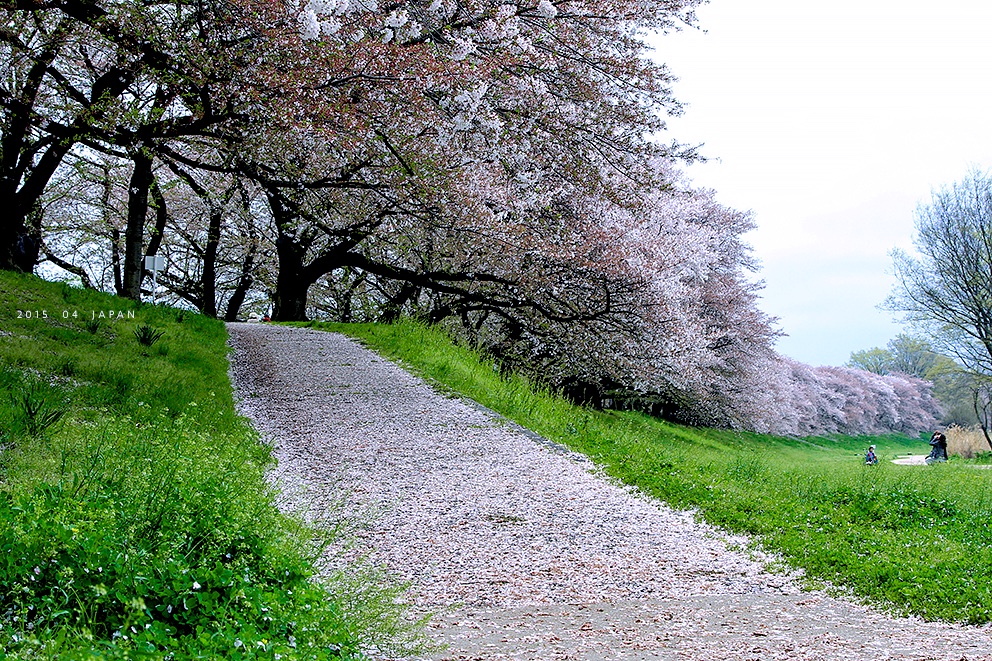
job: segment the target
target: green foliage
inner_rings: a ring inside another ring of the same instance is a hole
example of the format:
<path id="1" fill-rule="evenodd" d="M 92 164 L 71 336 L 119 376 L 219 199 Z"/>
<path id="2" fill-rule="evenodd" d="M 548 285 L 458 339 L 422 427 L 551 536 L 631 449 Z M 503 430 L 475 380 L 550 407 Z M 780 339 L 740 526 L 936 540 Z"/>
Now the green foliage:
<path id="1" fill-rule="evenodd" d="M 879 374 L 887 374 L 891 371 L 894 360 L 894 356 L 889 350 L 876 347 L 871 349 L 854 352 L 851 354 L 848 366 Z"/>
<path id="2" fill-rule="evenodd" d="M 139 344 L 149 347 L 153 345 L 164 335 L 164 331 L 158 330 L 146 324 L 142 324 L 134 329 L 134 334 Z"/>
<path id="3" fill-rule="evenodd" d="M 792 565 L 804 569 L 809 579 L 846 587 L 864 598 L 928 618 L 984 623 L 992 621 L 992 471 L 976 470 L 973 464 L 960 461 L 929 467 L 892 465 L 896 454 L 929 452 L 925 439 L 895 436 L 796 439 L 677 426 L 638 414 L 594 411 L 577 407 L 550 393 L 538 391 L 520 377 L 501 378 L 492 362 L 450 342 L 442 333 L 407 321 L 388 326 L 314 324 L 321 328 L 345 332 L 387 356 L 401 361 L 427 378 L 471 398 L 550 439 L 590 456 L 609 474 L 677 507 L 695 508 L 709 521 L 733 531 L 752 534 L 765 548 L 779 553 Z M 863 466 L 864 450 L 874 443 L 882 463 L 871 467 Z"/>
<path id="4" fill-rule="evenodd" d="M 148 306 L 0 271 L 0 416 L 7 434 L 0 440 L 0 658 L 29 659 L 195 659 L 360 659 L 367 650 L 387 648 L 400 654 L 417 652 L 423 645 L 421 630 L 396 604 L 401 591 L 373 571 L 354 566 L 331 580 L 316 580 L 313 561 L 335 540 L 333 527 L 306 525 L 279 512 L 264 474 L 272 456 L 245 420 L 236 415 L 227 374 L 226 333 L 221 322 L 156 306 Z M 170 350 L 145 353 L 149 347 L 115 339 L 137 334 L 140 324 L 170 335 Z M 18 310 L 47 311 L 47 315 L 18 315 Z"/>
<path id="5" fill-rule="evenodd" d="M 8 391 L 13 404 L 13 413 L 7 429 L 13 438 L 22 435 L 36 439 L 60 421 L 68 411 L 68 405 L 56 389 L 38 381 L 33 381 L 24 385 L 17 391 Z M 63 367 L 62 374 L 66 373 Z"/>

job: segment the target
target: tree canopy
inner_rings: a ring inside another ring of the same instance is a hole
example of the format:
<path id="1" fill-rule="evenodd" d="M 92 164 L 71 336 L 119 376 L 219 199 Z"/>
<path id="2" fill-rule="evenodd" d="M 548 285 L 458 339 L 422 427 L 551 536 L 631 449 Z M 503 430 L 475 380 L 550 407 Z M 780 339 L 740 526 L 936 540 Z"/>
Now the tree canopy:
<path id="1" fill-rule="evenodd" d="M 678 168 L 697 157 L 693 149 L 663 139 L 666 118 L 682 110 L 671 89 L 672 75 L 649 51 L 646 36 L 695 25 L 697 0 L 414 0 L 380 5 L 376 0 L 177 0 L 94 2 L 35 0 L 0 0 L 6 19 L 0 50 L 8 74 L 0 86 L 0 199 L 10 212 L 0 219 L 0 268 L 31 271 L 42 259 L 77 276 L 81 282 L 139 300 L 149 285 L 141 257 L 162 254 L 168 266 L 158 277 L 173 299 L 209 315 L 237 319 L 243 306 L 270 305 L 276 320 L 301 320 L 316 315 L 343 320 L 388 321 L 405 314 L 442 324 L 513 368 L 598 405 L 640 407 L 682 421 L 797 433 L 913 427 L 931 414 L 927 388 L 907 377 L 809 371 L 774 354 L 775 321 L 759 310 L 755 261 L 742 237 L 754 224 L 750 215 L 718 204 L 714 192 L 694 188 Z"/>
<path id="2" fill-rule="evenodd" d="M 905 313 L 907 320 L 925 331 L 941 351 L 953 357 L 974 379 L 974 408 L 989 439 L 988 421 L 992 415 L 989 393 L 992 380 L 992 175 L 974 169 L 962 180 L 934 191 L 930 203 L 920 205 L 916 212 L 916 255 L 896 250 L 893 255 L 897 284 L 887 303 L 890 309 Z"/>

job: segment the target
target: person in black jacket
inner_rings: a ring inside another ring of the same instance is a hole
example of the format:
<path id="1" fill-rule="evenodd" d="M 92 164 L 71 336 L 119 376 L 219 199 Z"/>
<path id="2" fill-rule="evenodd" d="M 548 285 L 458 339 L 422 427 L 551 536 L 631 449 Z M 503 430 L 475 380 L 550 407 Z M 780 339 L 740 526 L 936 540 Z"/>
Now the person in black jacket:
<path id="1" fill-rule="evenodd" d="M 945 435 L 939 431 L 934 431 L 929 442 L 932 448 L 930 454 L 927 458 L 927 463 L 947 461 L 948 457 L 947 452 L 947 440 Z"/>

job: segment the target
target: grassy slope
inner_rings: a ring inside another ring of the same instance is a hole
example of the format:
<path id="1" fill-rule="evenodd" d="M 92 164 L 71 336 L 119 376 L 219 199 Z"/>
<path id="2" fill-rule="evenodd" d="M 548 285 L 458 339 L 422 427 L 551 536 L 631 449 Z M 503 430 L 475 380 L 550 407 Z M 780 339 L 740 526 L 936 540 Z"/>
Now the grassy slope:
<path id="1" fill-rule="evenodd" d="M 706 519 L 732 531 L 754 534 L 766 548 L 781 553 L 792 565 L 803 568 L 811 579 L 824 579 L 875 602 L 931 619 L 962 620 L 977 623 L 992 621 L 992 471 L 983 471 L 961 462 L 931 467 L 896 466 L 886 461 L 901 453 L 925 453 L 929 448 L 922 440 L 903 437 L 792 439 L 728 431 L 681 427 L 632 413 L 599 412 L 577 407 L 536 389 L 523 378 L 499 379 L 491 363 L 450 342 L 440 333 L 408 322 L 390 326 L 360 325 L 316 325 L 349 334 L 384 355 L 399 360 L 431 380 L 474 399 L 525 426 L 594 458 L 608 473 L 678 507 L 697 508 Z M 862 466 L 863 451 L 872 442 L 878 445 L 881 466 Z"/>
<path id="2" fill-rule="evenodd" d="M 173 309 L 143 305 L 30 277 L 0 272 L 0 537 L 0 658 L 153 658 L 357 658 L 369 644 L 411 640 L 391 603 L 396 591 L 378 588 L 376 576 L 351 576 L 324 587 L 311 581 L 314 547 L 326 537 L 278 513 L 263 473 L 272 458 L 245 420 L 236 415 L 228 375 L 226 332 L 221 322 Z M 165 333 L 152 347 L 139 345 L 133 331 L 145 324 Z M 93 323 L 102 313 L 115 319 Z"/>

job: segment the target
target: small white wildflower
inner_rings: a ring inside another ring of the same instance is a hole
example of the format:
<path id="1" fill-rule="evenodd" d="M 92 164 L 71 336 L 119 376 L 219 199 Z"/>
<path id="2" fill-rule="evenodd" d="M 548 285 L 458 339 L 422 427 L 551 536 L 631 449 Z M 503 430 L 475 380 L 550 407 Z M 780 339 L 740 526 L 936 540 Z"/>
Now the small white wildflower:
<path id="1" fill-rule="evenodd" d="M 194 581 L 193 584 L 193 590 L 197 590 L 201 588 L 201 586 L 198 582 Z"/>

